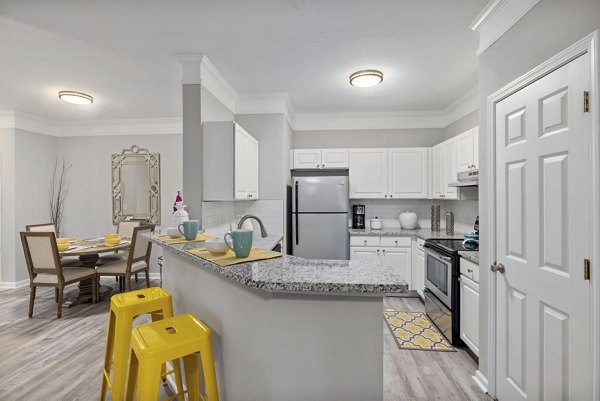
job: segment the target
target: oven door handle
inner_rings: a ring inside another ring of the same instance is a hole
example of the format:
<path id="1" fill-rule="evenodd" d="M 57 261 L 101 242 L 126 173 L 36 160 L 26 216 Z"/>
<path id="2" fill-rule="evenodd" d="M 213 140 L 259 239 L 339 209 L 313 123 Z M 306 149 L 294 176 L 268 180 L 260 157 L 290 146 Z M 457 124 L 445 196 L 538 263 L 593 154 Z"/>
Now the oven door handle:
<path id="1" fill-rule="evenodd" d="M 428 249 L 425 249 L 425 253 L 426 253 L 432 256 L 432 257 L 440 259 L 448 263 L 452 263 L 451 258 L 440 254 L 440 253 L 433 251 L 430 250 L 430 248 L 426 248 Z"/>

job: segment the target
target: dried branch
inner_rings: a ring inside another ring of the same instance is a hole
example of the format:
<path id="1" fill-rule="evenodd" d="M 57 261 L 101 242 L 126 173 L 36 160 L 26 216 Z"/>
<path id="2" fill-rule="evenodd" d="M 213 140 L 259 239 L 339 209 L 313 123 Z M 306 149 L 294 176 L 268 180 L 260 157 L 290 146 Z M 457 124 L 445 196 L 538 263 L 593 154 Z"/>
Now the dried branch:
<path id="1" fill-rule="evenodd" d="M 58 159 L 56 159 L 49 189 L 49 201 L 51 222 L 55 225 L 57 233 L 58 235 L 61 231 L 62 227 L 62 221 L 64 205 L 70 185 L 68 178 L 68 173 L 72 165 L 67 166 L 64 159 L 60 165 Z"/>

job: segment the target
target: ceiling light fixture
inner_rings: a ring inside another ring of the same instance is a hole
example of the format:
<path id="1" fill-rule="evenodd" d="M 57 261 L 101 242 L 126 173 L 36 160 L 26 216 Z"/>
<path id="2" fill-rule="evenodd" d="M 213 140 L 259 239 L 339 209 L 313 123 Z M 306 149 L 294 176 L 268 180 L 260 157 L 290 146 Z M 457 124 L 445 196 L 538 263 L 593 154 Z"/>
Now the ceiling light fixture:
<path id="1" fill-rule="evenodd" d="M 60 91 L 57 96 L 64 101 L 68 102 L 68 103 L 84 105 L 93 103 L 93 97 L 87 94 L 79 92 L 73 91 Z"/>
<path id="2" fill-rule="evenodd" d="M 383 80 L 383 74 L 381 71 L 371 69 L 358 71 L 350 75 L 349 79 L 352 86 L 359 87 L 369 87 L 374 86 L 380 84 Z"/>

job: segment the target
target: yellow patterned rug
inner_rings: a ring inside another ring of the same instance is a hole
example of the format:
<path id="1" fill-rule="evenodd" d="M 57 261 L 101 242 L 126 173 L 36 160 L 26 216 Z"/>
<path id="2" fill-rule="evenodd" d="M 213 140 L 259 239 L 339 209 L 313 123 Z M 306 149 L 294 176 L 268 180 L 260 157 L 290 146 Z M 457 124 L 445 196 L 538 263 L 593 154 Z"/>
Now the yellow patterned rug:
<path id="1" fill-rule="evenodd" d="M 430 321 L 425 313 L 419 312 L 385 311 L 384 318 L 400 349 L 439 351 L 456 351 L 445 337 L 441 334 L 435 325 Z"/>

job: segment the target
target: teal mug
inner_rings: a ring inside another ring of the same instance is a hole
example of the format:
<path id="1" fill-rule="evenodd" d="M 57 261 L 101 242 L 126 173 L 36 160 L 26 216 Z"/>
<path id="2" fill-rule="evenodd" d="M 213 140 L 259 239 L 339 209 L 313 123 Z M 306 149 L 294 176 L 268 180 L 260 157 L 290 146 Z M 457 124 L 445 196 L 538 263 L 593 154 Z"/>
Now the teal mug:
<path id="1" fill-rule="evenodd" d="M 179 231 L 188 241 L 195 240 L 199 230 L 199 221 L 197 220 L 190 220 L 188 221 L 184 221 L 183 223 L 179 224 L 178 229 Z"/>
<path id="2" fill-rule="evenodd" d="M 226 233 L 224 237 L 224 241 L 231 250 L 235 252 L 236 257 L 241 258 L 245 258 L 249 256 L 252 247 L 253 231 L 249 229 L 237 229 L 239 230 L 234 230 L 230 233 Z M 231 246 L 227 239 L 229 237 L 231 237 L 231 241 L 232 245 Z"/>

